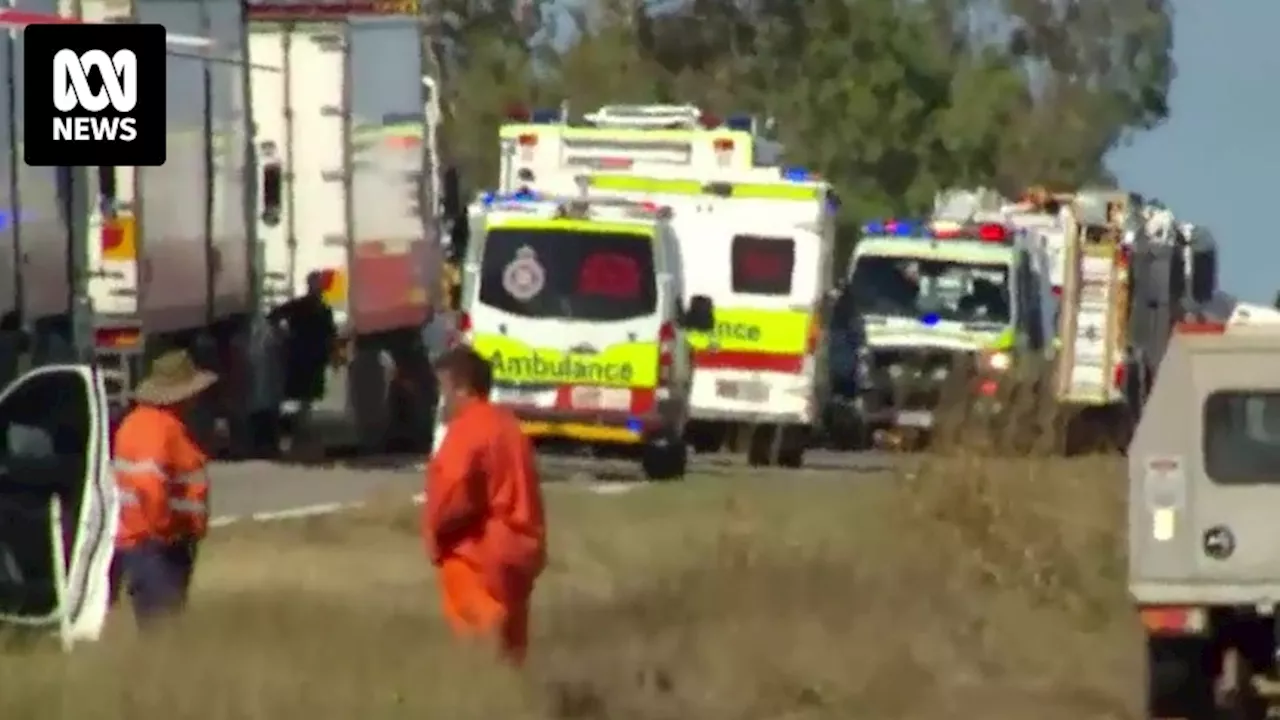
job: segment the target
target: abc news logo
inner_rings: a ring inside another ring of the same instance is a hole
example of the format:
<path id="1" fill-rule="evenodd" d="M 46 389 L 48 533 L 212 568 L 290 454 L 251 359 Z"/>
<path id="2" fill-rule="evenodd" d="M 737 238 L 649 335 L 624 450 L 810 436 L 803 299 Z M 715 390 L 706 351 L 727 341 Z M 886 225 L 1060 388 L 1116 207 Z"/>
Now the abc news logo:
<path id="1" fill-rule="evenodd" d="M 94 49 L 80 55 L 69 49 L 62 49 L 54 55 L 53 100 L 57 111 L 70 115 L 53 117 L 53 140 L 58 141 L 111 141 L 132 142 L 137 139 L 137 120 L 132 117 L 108 117 L 97 115 L 109 106 L 122 115 L 133 112 L 138 102 L 137 59 L 135 52 L 121 49 L 110 57 L 103 51 Z M 102 80 L 100 90 L 95 92 L 89 83 L 89 69 L 97 69 Z M 95 115 L 74 114 L 77 110 L 84 110 Z"/>
<path id="2" fill-rule="evenodd" d="M 156 166 L 165 164 L 166 34 L 162 25 L 92 24 L 88 25 L 28 25 L 24 45 L 24 121 L 27 128 L 23 158 L 32 166 Z"/>

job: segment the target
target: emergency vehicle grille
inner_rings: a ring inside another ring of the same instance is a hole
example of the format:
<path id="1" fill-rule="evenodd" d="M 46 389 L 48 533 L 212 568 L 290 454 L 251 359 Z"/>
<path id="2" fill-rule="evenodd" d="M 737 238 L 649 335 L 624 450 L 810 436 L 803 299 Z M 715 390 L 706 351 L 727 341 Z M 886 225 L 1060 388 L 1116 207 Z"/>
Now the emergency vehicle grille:
<path id="1" fill-rule="evenodd" d="M 869 357 L 869 389 L 879 396 L 883 406 L 915 409 L 936 408 L 940 402 L 947 383 L 954 380 L 958 373 L 968 373 L 975 367 L 976 353 L 971 352 L 920 348 L 873 350 Z"/>

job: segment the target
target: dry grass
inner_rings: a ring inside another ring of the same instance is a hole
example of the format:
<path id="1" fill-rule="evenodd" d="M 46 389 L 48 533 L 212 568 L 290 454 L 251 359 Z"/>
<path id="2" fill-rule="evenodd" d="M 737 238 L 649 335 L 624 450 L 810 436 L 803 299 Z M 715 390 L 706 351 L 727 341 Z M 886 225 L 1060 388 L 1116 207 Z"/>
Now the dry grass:
<path id="1" fill-rule="evenodd" d="M 993 718 L 1137 718 L 1138 643 L 1124 596 L 1118 534 L 1122 488 L 1118 458 L 995 460 L 963 456 L 929 459 L 918 475 L 893 478 L 700 480 L 613 497 L 552 493 L 553 563 L 539 589 L 536 644 L 525 674 L 497 669 L 488 657 L 456 646 L 444 635 L 411 512 L 401 508 L 228 531 L 208 544 L 191 613 L 161 636 L 137 639 L 127 620 L 111 627 L 108 639 L 66 658 L 42 650 L 0 658 L 0 718 L 217 720 L 379 718 L 624 720 L 834 718 L 925 718 L 956 714 Z"/>

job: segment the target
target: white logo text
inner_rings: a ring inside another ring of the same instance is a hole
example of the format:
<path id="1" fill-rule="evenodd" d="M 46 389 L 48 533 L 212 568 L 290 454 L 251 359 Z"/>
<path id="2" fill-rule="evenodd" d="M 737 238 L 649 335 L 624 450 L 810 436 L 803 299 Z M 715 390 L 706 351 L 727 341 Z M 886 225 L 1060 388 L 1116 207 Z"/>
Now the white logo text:
<path id="1" fill-rule="evenodd" d="M 137 102 L 137 62 L 135 53 L 128 50 L 120 50 L 110 57 L 103 50 L 91 50 L 81 55 L 70 49 L 63 49 L 54 55 L 53 99 L 56 109 L 62 113 L 71 113 L 78 109 L 97 114 L 110 107 L 118 113 L 129 113 L 135 109 Z M 132 142 L 137 136 L 135 118 L 110 118 L 82 116 L 54 117 L 53 140 Z M 102 88 L 94 93 L 88 79 L 90 69 L 97 69 L 102 81 Z"/>

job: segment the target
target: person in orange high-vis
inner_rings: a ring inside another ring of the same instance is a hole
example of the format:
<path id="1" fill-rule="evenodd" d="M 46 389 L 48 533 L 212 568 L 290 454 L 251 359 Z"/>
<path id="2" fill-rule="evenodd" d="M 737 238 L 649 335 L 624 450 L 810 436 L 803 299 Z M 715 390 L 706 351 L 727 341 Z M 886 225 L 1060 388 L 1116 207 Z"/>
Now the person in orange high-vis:
<path id="1" fill-rule="evenodd" d="M 492 378 L 489 363 L 465 345 L 450 350 L 435 363 L 446 423 L 444 440 L 428 464 L 422 531 L 430 559 L 438 569 L 444 614 L 454 632 L 461 637 L 478 637 L 496 641 L 506 659 L 519 665 L 524 660 L 528 644 L 530 603 L 535 581 L 545 566 L 546 549 L 544 509 L 533 448 L 513 414 L 488 402 Z"/>
<path id="2" fill-rule="evenodd" d="M 128 589 L 136 618 L 141 626 L 185 607 L 199 542 L 207 532 L 209 488 L 206 470 L 207 456 L 190 436 L 181 416 L 186 407 L 217 380 L 216 374 L 198 368 L 186 352 L 176 351 L 159 356 L 135 391 L 136 405 L 122 420 L 114 436 L 114 468 L 121 499 L 121 508 L 113 575 L 118 585 Z"/>

